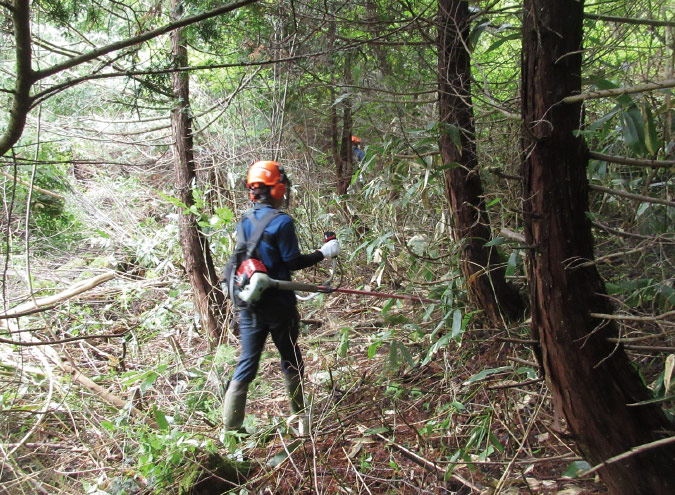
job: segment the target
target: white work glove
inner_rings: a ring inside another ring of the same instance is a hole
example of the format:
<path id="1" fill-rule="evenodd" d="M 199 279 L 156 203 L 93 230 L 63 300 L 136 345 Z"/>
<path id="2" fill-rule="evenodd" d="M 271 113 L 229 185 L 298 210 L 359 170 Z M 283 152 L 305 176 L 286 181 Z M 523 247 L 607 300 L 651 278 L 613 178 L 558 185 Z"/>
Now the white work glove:
<path id="1" fill-rule="evenodd" d="M 337 256 L 340 252 L 339 245 L 337 239 L 332 239 L 327 242 L 319 249 L 322 253 L 325 258 L 332 258 Z"/>

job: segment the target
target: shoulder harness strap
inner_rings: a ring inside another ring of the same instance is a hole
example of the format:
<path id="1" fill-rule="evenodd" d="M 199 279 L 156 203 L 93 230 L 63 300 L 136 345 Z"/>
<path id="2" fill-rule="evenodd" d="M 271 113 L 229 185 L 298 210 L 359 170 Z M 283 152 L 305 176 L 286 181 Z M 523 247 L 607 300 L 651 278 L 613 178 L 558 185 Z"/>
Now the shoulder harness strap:
<path id="1" fill-rule="evenodd" d="M 257 248 L 260 241 L 263 236 L 264 230 L 271 221 L 276 217 L 282 214 L 281 212 L 275 209 L 270 209 L 262 218 L 258 219 L 255 216 L 254 210 L 252 209 L 245 213 L 237 228 L 237 244 L 245 244 L 247 248 L 246 255 L 247 257 L 251 257 Z M 245 218 L 248 218 L 253 224 L 253 229 L 249 238 L 245 239 L 242 223 Z"/>

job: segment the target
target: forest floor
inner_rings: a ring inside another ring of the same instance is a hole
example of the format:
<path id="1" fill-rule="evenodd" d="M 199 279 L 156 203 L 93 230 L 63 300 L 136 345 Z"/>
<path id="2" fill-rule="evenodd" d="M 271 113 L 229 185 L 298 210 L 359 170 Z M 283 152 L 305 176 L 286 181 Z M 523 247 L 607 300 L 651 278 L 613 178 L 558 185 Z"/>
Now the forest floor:
<path id="1" fill-rule="evenodd" d="M 245 461 L 247 469 L 228 477 L 238 482 L 224 485 L 236 493 L 332 494 L 339 493 L 412 493 L 600 495 L 607 492 L 592 476 L 578 479 L 563 475 L 579 459 L 560 419 L 556 420 L 545 385 L 535 376 L 528 379 L 515 372 L 536 367 L 526 346 L 496 338 L 507 333 L 484 329 L 467 329 L 459 346 L 455 341 L 437 349 L 425 365 L 416 364 L 430 344 L 427 338 L 411 338 L 410 326 L 424 309 L 409 303 L 392 306 L 383 318 L 383 299 L 331 294 L 301 305 L 304 321 L 301 340 L 306 366 L 305 394 L 311 406 L 310 434 L 300 439 L 286 421 L 288 409 L 276 350 L 269 341 L 257 377 L 250 390 L 245 425 L 251 434 L 240 438 L 223 432 L 219 414 L 225 383 L 235 364 L 238 348 L 234 335 L 214 350 L 192 328 L 169 328 L 142 336 L 133 328 L 161 315 L 157 310 L 175 290 L 164 279 L 148 280 L 118 277 L 115 287 L 99 286 L 62 311 L 52 325 L 72 329 L 79 323 L 109 322 L 96 331 L 108 334 L 133 329 L 125 341 L 108 338 L 79 341 L 67 347 L 68 361 L 107 392 L 129 402 L 120 410 L 111 409 L 104 393 L 67 380 L 41 381 L 33 367 L 41 365 L 31 350 L 22 351 L 24 393 L 2 422 L 4 451 L 12 450 L 13 463 L 4 462 L 0 475 L 0 494 L 37 493 L 83 493 L 101 495 L 168 493 L 218 493 L 206 483 L 184 488 L 194 465 L 202 473 L 214 451 L 230 462 Z M 52 401 L 38 423 L 24 423 L 43 398 L 46 392 Z M 144 426 L 143 414 L 154 417 L 161 431 Z M 125 306 L 120 306 L 120 294 L 138 294 Z M 19 439 L 27 424 L 33 424 L 29 436 Z M 136 417 L 131 414 L 131 404 L 142 412 Z M 182 304 L 190 308 L 188 291 Z M 58 273 L 62 281 L 69 272 Z"/>
<path id="2" fill-rule="evenodd" d="M 270 440 L 246 453 L 262 465 L 246 485 L 254 493 L 389 493 L 412 494 L 423 493 L 544 494 L 587 495 L 608 493 L 592 476 L 577 480 L 562 475 L 572 463 L 580 460 L 566 436 L 562 420 L 555 420 L 545 385 L 537 379 L 520 384 L 509 379 L 508 345 L 493 341 L 484 329 L 472 343 L 470 337 L 422 367 L 401 366 L 394 370 L 390 361 L 391 345 L 381 345 L 375 354 L 367 353 L 374 337 L 383 327 L 379 304 L 367 299 L 341 296 L 324 312 L 322 325 L 307 325 L 302 340 L 306 349 L 307 395 L 312 397 L 311 434 L 299 441 L 292 436 L 277 434 Z M 248 412 L 261 417 L 284 417 L 287 408 L 274 348 L 270 344 L 269 357 L 260 369 L 260 381 L 270 385 L 265 392 L 255 393 Z M 340 343 L 340 329 L 350 328 L 348 356 L 337 357 L 336 350 Z M 496 372 L 474 382 L 471 378 L 488 369 Z"/>
<path id="3" fill-rule="evenodd" d="M 166 411 L 160 433 L 143 426 L 143 419 L 131 417 L 128 406 L 115 413 L 101 396 L 74 382 L 61 391 L 67 399 L 52 398 L 51 408 L 22 443 L 13 434 L 24 430 L 19 406 L 3 422 L 4 449 L 15 447 L 14 464 L 3 463 L 0 493 L 84 493 L 116 495 L 154 493 L 159 485 L 165 493 L 221 493 L 180 488 L 192 466 L 204 466 L 211 451 L 231 460 L 246 460 L 249 468 L 238 476 L 231 493 L 365 493 L 558 494 L 570 495 L 607 493 L 592 476 L 576 480 L 563 475 L 579 459 L 559 420 L 557 427 L 545 385 L 538 379 L 514 379 L 514 360 L 532 366 L 523 356 L 531 355 L 525 346 L 497 341 L 494 330 L 467 330 L 460 346 L 453 342 L 437 350 L 427 364 L 411 366 L 410 361 L 391 350 L 404 347 L 411 356 L 420 356 L 428 341 L 410 338 L 406 327 L 422 309 L 412 304 L 394 305 L 383 319 L 383 300 L 357 296 L 329 295 L 301 305 L 304 321 L 301 340 L 306 366 L 305 393 L 311 406 L 310 434 L 299 439 L 285 421 L 288 409 L 276 351 L 270 341 L 250 391 L 245 425 L 252 434 L 239 438 L 223 432 L 219 420 L 224 385 L 236 362 L 237 342 L 234 336 L 215 350 L 191 329 L 170 328 L 144 337 L 142 343 L 128 338 L 123 346 L 118 339 L 84 340 L 68 347 L 68 358 L 84 375 L 91 377 L 107 392 L 122 398 L 152 417 L 152 411 Z M 104 333 L 116 333 L 158 315 L 156 308 L 170 290 L 166 280 L 119 279 L 116 288 L 100 286 L 61 312 L 62 324 L 71 329 L 83 319 L 109 322 Z M 24 378 L 36 382 L 34 354 L 23 351 Z M 27 392 L 15 405 L 40 402 L 46 386 L 44 381 L 31 398 Z M 119 294 L 136 292 L 141 295 L 123 309 L 119 305 Z M 90 315 L 83 314 L 78 304 L 85 304 Z"/>

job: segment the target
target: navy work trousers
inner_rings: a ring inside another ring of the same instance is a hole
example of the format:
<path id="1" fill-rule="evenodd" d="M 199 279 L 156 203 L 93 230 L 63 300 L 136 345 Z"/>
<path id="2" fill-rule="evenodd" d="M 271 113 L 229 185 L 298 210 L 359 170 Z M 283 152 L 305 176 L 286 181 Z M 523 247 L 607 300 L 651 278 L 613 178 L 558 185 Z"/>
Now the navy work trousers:
<path id="1" fill-rule="evenodd" d="M 304 367 L 300 349 L 297 343 L 299 334 L 299 314 L 294 307 L 278 313 L 260 308 L 253 310 L 240 310 L 239 315 L 241 353 L 232 380 L 249 383 L 255 378 L 267 336 L 270 333 L 274 343 L 279 351 L 281 358 L 281 367 L 284 373 L 302 375 Z"/>

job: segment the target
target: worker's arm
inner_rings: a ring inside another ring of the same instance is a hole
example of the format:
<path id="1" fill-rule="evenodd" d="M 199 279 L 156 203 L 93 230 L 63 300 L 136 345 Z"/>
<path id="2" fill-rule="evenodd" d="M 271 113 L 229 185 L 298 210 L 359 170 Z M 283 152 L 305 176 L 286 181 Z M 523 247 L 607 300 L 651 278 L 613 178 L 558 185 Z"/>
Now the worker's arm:
<path id="1" fill-rule="evenodd" d="M 314 252 L 309 254 L 302 254 L 295 258 L 287 262 L 288 268 L 292 271 L 303 269 L 314 265 L 318 263 L 324 259 L 324 255 L 319 249 Z"/>

